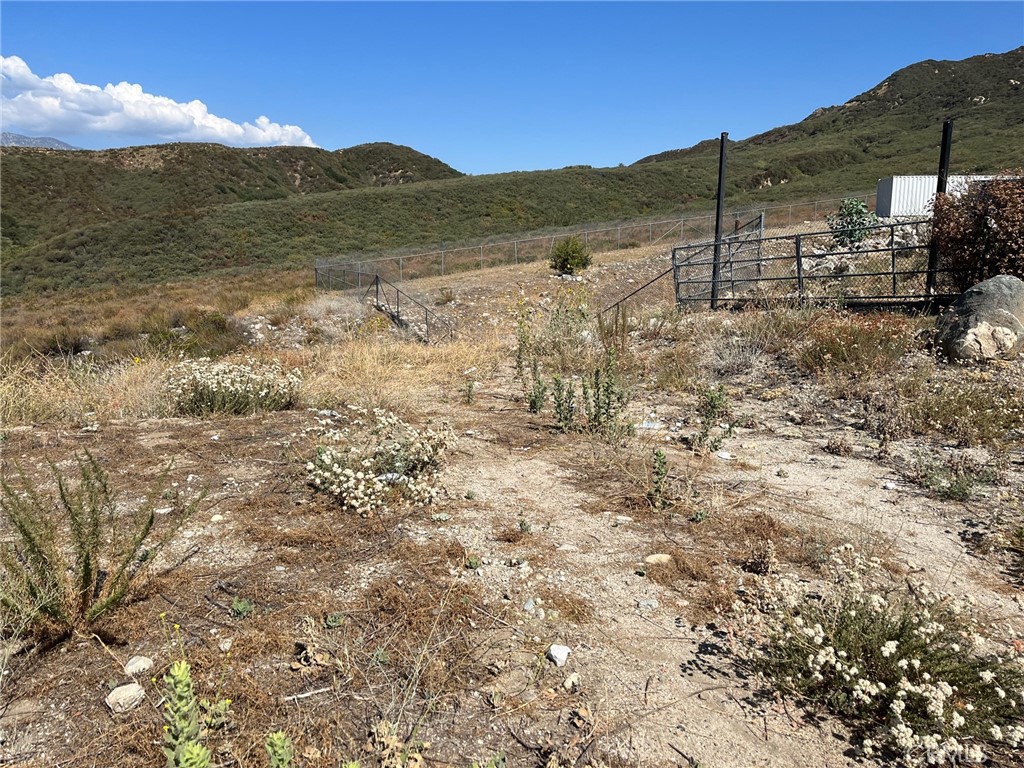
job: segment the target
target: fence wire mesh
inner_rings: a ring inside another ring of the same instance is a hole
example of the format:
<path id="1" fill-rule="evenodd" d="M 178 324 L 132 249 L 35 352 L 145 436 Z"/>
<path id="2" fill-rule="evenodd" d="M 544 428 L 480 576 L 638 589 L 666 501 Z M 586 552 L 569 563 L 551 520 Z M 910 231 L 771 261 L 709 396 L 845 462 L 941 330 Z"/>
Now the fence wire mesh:
<path id="1" fill-rule="evenodd" d="M 863 303 L 909 302 L 932 298 L 927 291 L 929 256 L 930 219 L 886 220 L 860 229 L 853 235 L 821 227 L 821 222 L 808 222 L 795 226 L 766 228 L 764 237 L 745 241 L 740 248 L 731 248 L 724 242 L 721 253 L 718 299 L 725 302 L 776 299 L 818 302 Z M 684 306 L 711 302 L 712 297 L 714 250 L 713 242 L 680 246 L 673 249 L 673 267 L 677 305 Z"/>
<path id="2" fill-rule="evenodd" d="M 472 270 L 548 259 L 554 246 L 561 240 L 571 236 L 578 236 L 592 253 L 656 245 L 673 246 L 679 244 L 710 240 L 714 237 L 715 215 L 708 214 L 656 221 L 625 223 L 525 237 L 498 242 L 486 242 L 465 246 L 456 246 L 418 253 L 388 255 L 370 259 L 353 257 L 349 259 L 318 263 L 315 268 L 316 287 L 328 290 L 344 290 L 368 286 L 375 274 L 396 282 L 424 277 L 442 276 Z M 739 209 L 726 214 L 726 228 L 733 232 L 737 226 L 763 213 L 766 227 L 791 227 L 822 219 L 837 210 L 842 200 L 836 199 L 776 206 Z M 865 202 L 870 208 L 874 203 L 874 194 L 861 194 L 854 197 Z"/>

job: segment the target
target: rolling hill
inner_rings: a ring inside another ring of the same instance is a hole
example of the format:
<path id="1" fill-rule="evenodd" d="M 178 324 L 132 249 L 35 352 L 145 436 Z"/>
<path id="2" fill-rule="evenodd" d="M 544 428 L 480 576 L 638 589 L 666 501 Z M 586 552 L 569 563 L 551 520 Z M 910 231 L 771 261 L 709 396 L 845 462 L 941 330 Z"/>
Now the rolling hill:
<path id="1" fill-rule="evenodd" d="M 50 291 L 85 285 L 146 283 L 257 267 L 312 264 L 315 259 L 485 238 L 524 231 L 709 209 L 714 201 L 718 147 L 711 139 L 689 148 L 664 152 L 618 168 L 583 168 L 465 177 L 439 161 L 402 146 L 374 144 L 333 152 L 302 148 L 231 149 L 217 145 L 175 144 L 93 152 L 61 152 L 8 148 L 2 149 L 3 292 Z M 726 203 L 737 206 L 839 196 L 872 189 L 880 176 L 934 172 L 943 118 L 955 118 L 953 167 L 956 172 L 987 172 L 1024 165 L 1024 100 L 1021 88 L 1024 47 L 1002 54 L 989 54 L 955 62 L 920 62 L 897 72 L 875 87 L 839 106 L 820 109 L 804 120 L 731 144 Z"/>

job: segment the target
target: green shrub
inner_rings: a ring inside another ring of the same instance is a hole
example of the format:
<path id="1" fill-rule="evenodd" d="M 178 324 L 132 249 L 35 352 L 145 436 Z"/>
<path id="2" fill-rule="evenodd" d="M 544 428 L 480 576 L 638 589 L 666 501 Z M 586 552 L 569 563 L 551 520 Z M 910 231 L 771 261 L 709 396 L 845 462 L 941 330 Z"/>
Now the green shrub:
<path id="1" fill-rule="evenodd" d="M 1000 274 L 1008 274 L 1024 279 L 1024 169 L 1003 172 L 1008 177 L 970 185 L 966 193 L 959 197 L 939 195 L 934 202 L 933 243 L 937 250 L 939 269 L 950 270 L 949 279 L 956 292 L 962 292 L 981 281 Z"/>
<path id="2" fill-rule="evenodd" d="M 118 498 L 100 464 L 86 451 L 84 458 L 77 458 L 78 484 L 73 486 L 55 465 L 50 465 L 57 493 L 44 495 L 23 473 L 18 487 L 0 478 L 0 514 L 14 531 L 13 541 L 0 544 L 0 611 L 15 620 L 26 622 L 39 633 L 54 629 L 60 634 L 86 627 L 119 605 L 143 578 L 160 548 L 165 544 L 175 528 L 153 541 L 150 536 L 154 523 L 155 491 L 133 512 L 118 505 Z M 177 519 L 180 525 L 195 508 L 194 503 Z"/>
<path id="3" fill-rule="evenodd" d="M 865 560 L 848 546 L 833 552 L 828 564 L 831 586 L 808 594 L 796 581 L 783 579 L 768 583 L 761 597 L 766 620 L 767 641 L 761 648 L 754 664 L 783 691 L 794 693 L 850 720 L 858 732 L 864 754 L 890 760 L 895 757 L 910 765 L 980 762 L 989 743 L 1014 750 L 1024 739 L 1020 713 L 1024 691 L 1024 670 L 1012 651 L 1003 654 L 978 635 L 979 627 L 964 602 L 934 593 L 925 583 L 909 583 L 901 589 L 888 583 L 877 560 Z"/>
<path id="4" fill-rule="evenodd" d="M 583 271 L 590 266 L 592 260 L 589 251 L 578 235 L 572 235 L 556 243 L 552 250 L 550 260 L 551 268 L 563 274 L 569 274 L 573 275 Z"/>
<path id="5" fill-rule="evenodd" d="M 867 205 L 863 200 L 849 198 L 842 201 L 837 214 L 827 216 L 826 219 L 832 233 L 832 243 L 835 248 L 847 248 L 855 246 L 867 238 L 871 227 L 877 224 L 877 218 L 874 213 L 869 211 Z"/>

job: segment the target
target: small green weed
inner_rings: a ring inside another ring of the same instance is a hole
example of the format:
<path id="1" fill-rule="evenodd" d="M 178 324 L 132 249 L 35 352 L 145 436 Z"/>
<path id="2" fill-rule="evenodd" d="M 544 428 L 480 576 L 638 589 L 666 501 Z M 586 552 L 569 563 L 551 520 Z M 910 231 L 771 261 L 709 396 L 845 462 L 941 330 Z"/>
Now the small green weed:
<path id="1" fill-rule="evenodd" d="M 663 449 L 658 448 L 653 450 L 652 457 L 651 484 L 646 496 L 654 509 L 662 509 L 666 504 L 666 483 L 669 471 L 667 457 Z"/>
<path id="2" fill-rule="evenodd" d="M 269 768 L 291 768 L 294 755 L 294 749 L 292 741 L 284 731 L 276 731 L 269 734 L 266 741 L 265 746 L 268 757 L 268 761 Z"/>
<path id="3" fill-rule="evenodd" d="M 546 399 L 548 388 L 547 384 L 542 377 L 539 371 L 539 362 L 537 358 L 534 358 L 531 365 L 530 386 L 526 393 L 528 409 L 531 413 L 540 413 L 544 406 Z"/>
<path id="4" fill-rule="evenodd" d="M 700 430 L 690 438 L 690 446 L 700 452 L 713 452 L 719 450 L 726 439 L 732 435 L 737 421 L 732 419 L 731 407 L 724 386 L 720 386 L 705 389 L 701 395 L 698 405 L 698 411 L 701 422 Z M 724 429 L 719 426 L 723 421 L 726 425 Z"/>
<path id="5" fill-rule="evenodd" d="M 910 473 L 910 478 L 941 498 L 949 500 L 964 501 L 971 499 L 979 485 L 992 485 L 999 480 L 1000 474 L 996 468 L 979 463 L 965 454 L 958 454 L 941 461 L 923 454 L 918 457 Z"/>
<path id="6" fill-rule="evenodd" d="M 253 602 L 246 598 L 234 596 L 230 606 L 231 613 L 234 617 L 242 619 L 246 618 L 251 615 L 255 607 Z"/>

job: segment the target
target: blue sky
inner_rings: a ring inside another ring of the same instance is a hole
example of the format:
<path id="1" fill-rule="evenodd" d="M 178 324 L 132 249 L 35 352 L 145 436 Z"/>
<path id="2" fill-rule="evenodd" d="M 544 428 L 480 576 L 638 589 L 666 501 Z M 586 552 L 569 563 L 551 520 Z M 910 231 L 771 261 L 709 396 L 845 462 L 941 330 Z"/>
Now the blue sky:
<path id="1" fill-rule="evenodd" d="M 611 166 L 729 132 L 735 140 L 802 119 L 818 107 L 840 103 L 876 85 L 894 70 L 924 59 L 957 59 L 1024 46 L 1024 2 L 692 3 L 481 3 L 187 2 L 176 3 L 0 2 L 0 52 L 3 56 L 3 130 L 53 136 L 88 149 L 177 140 L 213 140 L 228 144 L 313 144 L 332 150 L 375 140 L 406 144 L 472 174 L 580 165 Z"/>

